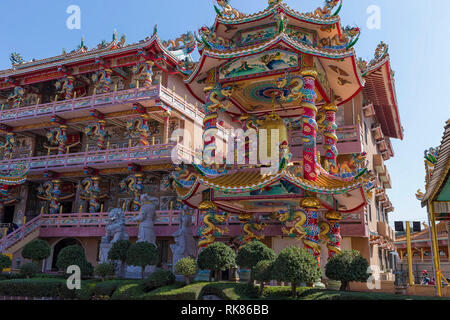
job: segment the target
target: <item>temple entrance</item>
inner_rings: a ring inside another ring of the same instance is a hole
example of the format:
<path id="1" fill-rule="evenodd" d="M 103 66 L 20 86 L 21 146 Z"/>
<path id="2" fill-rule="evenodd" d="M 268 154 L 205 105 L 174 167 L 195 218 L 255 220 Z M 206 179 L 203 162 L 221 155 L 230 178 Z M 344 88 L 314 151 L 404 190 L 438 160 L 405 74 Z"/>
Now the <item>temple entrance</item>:
<path id="1" fill-rule="evenodd" d="M 67 238 L 60 240 L 54 247 L 51 268 L 53 272 L 58 270 L 56 263 L 58 255 L 63 248 L 74 245 L 78 245 L 82 247 L 81 243 L 78 240 L 74 238 Z"/>
<path id="2" fill-rule="evenodd" d="M 4 212 L 3 219 L 2 223 L 8 224 L 12 224 L 14 219 L 15 206 L 5 206 L 4 208 Z"/>

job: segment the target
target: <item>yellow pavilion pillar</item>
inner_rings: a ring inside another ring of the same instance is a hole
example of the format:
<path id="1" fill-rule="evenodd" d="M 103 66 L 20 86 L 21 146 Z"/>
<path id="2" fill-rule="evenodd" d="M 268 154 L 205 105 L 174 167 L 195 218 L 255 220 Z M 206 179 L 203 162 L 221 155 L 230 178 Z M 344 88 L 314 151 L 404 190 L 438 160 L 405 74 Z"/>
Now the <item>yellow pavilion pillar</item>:
<path id="1" fill-rule="evenodd" d="M 436 223 L 434 212 L 433 203 L 430 199 L 428 202 L 428 208 L 430 223 L 431 237 L 433 257 L 433 261 L 436 287 L 438 296 L 441 297 L 442 295 L 442 291 L 441 274 L 440 267 L 439 252 L 437 238 Z"/>

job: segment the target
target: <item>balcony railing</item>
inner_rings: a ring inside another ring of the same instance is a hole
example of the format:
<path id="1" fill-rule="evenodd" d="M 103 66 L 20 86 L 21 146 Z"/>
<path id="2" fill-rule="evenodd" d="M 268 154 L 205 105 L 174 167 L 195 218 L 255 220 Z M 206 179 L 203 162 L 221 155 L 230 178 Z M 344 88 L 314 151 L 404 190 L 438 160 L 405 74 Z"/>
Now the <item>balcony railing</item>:
<path id="1" fill-rule="evenodd" d="M 90 110 L 94 108 L 100 110 L 108 106 L 139 102 L 150 100 L 162 101 L 168 104 L 181 113 L 201 122 L 204 116 L 204 114 L 194 106 L 186 101 L 186 99 L 181 97 L 173 91 L 159 85 L 156 85 L 148 88 L 144 88 L 124 90 L 101 94 L 97 94 L 86 97 L 74 98 L 69 100 L 50 102 L 52 103 L 40 104 L 10 109 L 0 111 L 0 121 L 6 124 L 20 120 L 28 119 L 39 122 L 37 118 L 44 116 L 51 116 L 83 110 Z"/>
<path id="2" fill-rule="evenodd" d="M 138 162 L 150 162 L 161 161 L 166 162 L 172 159 L 172 154 L 173 150 L 180 160 L 188 163 L 192 161 L 194 155 L 193 151 L 180 144 L 172 143 L 170 144 L 132 147 L 117 149 L 111 149 L 92 151 L 87 151 L 79 153 L 71 153 L 60 155 L 54 155 L 6 160 L 0 161 L 0 170 L 10 170 L 15 168 L 19 165 L 24 163 L 29 163 L 30 167 L 30 171 L 49 170 L 100 165 L 105 166 L 120 163 L 126 163 L 131 161 Z"/>

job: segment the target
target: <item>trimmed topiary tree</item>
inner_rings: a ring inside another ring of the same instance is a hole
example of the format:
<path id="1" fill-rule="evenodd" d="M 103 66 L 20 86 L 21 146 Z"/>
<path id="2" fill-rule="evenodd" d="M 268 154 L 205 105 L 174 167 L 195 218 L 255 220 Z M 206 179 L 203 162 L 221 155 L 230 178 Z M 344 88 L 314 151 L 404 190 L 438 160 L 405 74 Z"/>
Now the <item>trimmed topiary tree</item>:
<path id="1" fill-rule="evenodd" d="M 22 252 L 22 256 L 23 258 L 32 260 L 34 262 L 39 262 L 49 257 L 51 253 L 51 248 L 49 244 L 45 241 L 44 240 L 36 239 L 26 244 L 23 248 Z"/>
<path id="2" fill-rule="evenodd" d="M 111 263 L 100 263 L 102 264 L 98 264 L 94 269 L 94 274 L 100 277 L 102 280 L 103 281 L 105 280 L 107 276 L 114 275 L 115 273 L 115 268 L 113 264 Z"/>
<path id="3" fill-rule="evenodd" d="M 341 285 L 340 290 L 344 291 L 349 289 L 349 283 L 353 281 L 360 282 L 365 282 L 370 277 L 370 273 L 368 273 L 369 264 L 367 260 L 363 257 L 359 251 L 355 250 L 346 250 L 336 255 L 330 259 L 327 263 L 325 267 L 325 275 L 330 279 L 338 281 L 341 281 Z"/>
<path id="4" fill-rule="evenodd" d="M 217 281 L 219 272 L 235 266 L 236 264 L 236 253 L 228 246 L 221 242 L 215 242 L 207 247 L 202 251 L 200 253 L 198 257 L 197 262 L 199 268 L 205 270 L 210 270 L 210 276 L 209 281 L 211 281 L 211 273 L 214 272 L 215 274 L 215 281 Z"/>
<path id="5" fill-rule="evenodd" d="M 73 246 L 68 246 L 64 248 L 60 251 L 58 255 L 56 264 L 59 270 L 65 272 L 70 265 L 76 265 L 80 267 L 81 272 L 83 276 L 89 276 L 93 274 L 93 270 L 92 264 L 87 261 L 83 248 L 77 245 L 71 245 Z"/>
<path id="6" fill-rule="evenodd" d="M 252 282 L 253 278 L 253 269 L 258 262 L 266 260 L 274 260 L 276 257 L 274 251 L 261 242 L 257 241 L 253 241 L 246 244 L 240 249 L 236 259 L 236 262 L 240 267 L 249 268 L 251 269 L 251 273 L 250 277 L 249 282 Z"/>
<path id="7" fill-rule="evenodd" d="M 6 269 L 11 267 L 12 263 L 11 258 L 7 256 L 2 254 L 0 254 L 0 275 L 3 271 L 3 269 Z"/>
<path id="8" fill-rule="evenodd" d="M 291 282 L 292 294 L 295 298 L 297 294 L 296 289 L 298 284 L 303 283 L 313 283 L 321 277 L 321 272 L 317 261 L 313 255 L 304 249 L 293 246 L 291 246 L 282 250 L 274 262 L 273 267 L 273 278 L 278 281 Z"/>
<path id="9" fill-rule="evenodd" d="M 197 265 L 195 261 L 192 257 L 186 257 L 181 259 L 176 263 L 175 268 L 174 270 L 176 274 L 180 274 L 184 276 L 186 285 L 190 285 L 190 277 L 196 275 L 198 271 Z"/>
<path id="10" fill-rule="evenodd" d="M 23 277 L 28 278 L 33 278 L 40 270 L 40 265 L 36 262 L 28 262 L 30 263 L 26 263 L 20 266 L 20 276 Z"/>
<path id="11" fill-rule="evenodd" d="M 158 261 L 158 249 L 154 244 L 146 242 L 138 242 L 131 245 L 127 253 L 127 261 L 126 259 L 127 264 L 141 267 L 141 276 L 144 280 L 146 266 L 156 265 Z"/>
<path id="12" fill-rule="evenodd" d="M 175 275 L 169 270 L 165 270 L 161 269 L 154 272 L 142 282 L 143 287 L 145 292 L 149 292 L 153 290 L 164 286 L 169 285 L 174 283 L 176 279 Z"/>
<path id="13" fill-rule="evenodd" d="M 260 281 L 260 295 L 262 295 L 264 288 L 265 283 L 270 282 L 273 278 L 273 268 L 274 260 L 264 260 L 257 263 L 252 270 L 252 276 L 254 280 Z"/>
<path id="14" fill-rule="evenodd" d="M 128 252 L 129 249 L 132 244 L 129 240 L 121 240 L 114 242 L 108 254 L 108 259 L 112 261 L 120 261 L 121 263 L 119 273 L 120 278 L 125 276 L 126 267 L 126 264 Z"/>

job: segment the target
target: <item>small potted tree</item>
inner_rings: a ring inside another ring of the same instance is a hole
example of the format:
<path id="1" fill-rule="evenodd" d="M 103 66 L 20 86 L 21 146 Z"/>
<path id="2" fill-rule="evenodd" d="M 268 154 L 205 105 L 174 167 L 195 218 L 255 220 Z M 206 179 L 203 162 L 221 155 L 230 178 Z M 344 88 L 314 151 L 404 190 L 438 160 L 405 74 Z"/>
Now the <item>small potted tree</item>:
<path id="1" fill-rule="evenodd" d="M 156 246 L 152 243 L 144 242 L 138 242 L 131 245 L 128 250 L 127 255 L 127 259 L 126 261 L 128 265 L 136 266 L 141 267 L 141 278 L 144 279 L 145 277 L 145 269 L 147 266 L 156 265 L 158 261 L 158 250 Z"/>
<path id="2" fill-rule="evenodd" d="M 365 258 L 361 256 L 360 252 L 356 250 L 346 250 L 336 255 L 330 259 L 327 263 L 325 267 L 325 274 L 328 278 L 337 281 L 341 281 L 340 290 L 343 291 L 349 290 L 349 283 L 353 281 L 360 282 L 365 282 L 370 277 L 370 273 L 368 271 L 369 264 Z"/>
<path id="3" fill-rule="evenodd" d="M 219 277 L 219 272 L 230 268 L 236 265 L 236 253 L 229 247 L 223 243 L 217 242 L 210 245 L 200 252 L 197 261 L 198 267 L 203 270 L 210 270 L 210 274 L 209 281 L 211 281 L 211 275 L 214 274 L 215 281 L 218 281 Z"/>
<path id="4" fill-rule="evenodd" d="M 304 249 L 293 246 L 289 246 L 281 251 L 273 264 L 273 274 L 274 280 L 287 282 L 291 283 L 292 294 L 293 298 L 297 296 L 296 288 L 299 283 L 313 283 L 321 277 L 321 272 L 315 257 Z"/>
<path id="5" fill-rule="evenodd" d="M 253 280 L 253 268 L 256 266 L 258 262 L 266 260 L 275 260 L 275 255 L 274 251 L 261 242 L 257 241 L 253 241 L 244 245 L 239 251 L 237 255 L 236 262 L 240 267 L 249 268 L 251 271 L 249 280 L 250 284 Z"/>
<path id="6" fill-rule="evenodd" d="M 191 277 L 196 275 L 198 271 L 197 265 L 194 259 L 190 257 L 186 257 L 181 259 L 177 262 L 175 266 L 175 270 L 174 270 L 176 274 L 179 274 L 184 276 L 186 285 L 190 285 L 190 279 Z"/>

